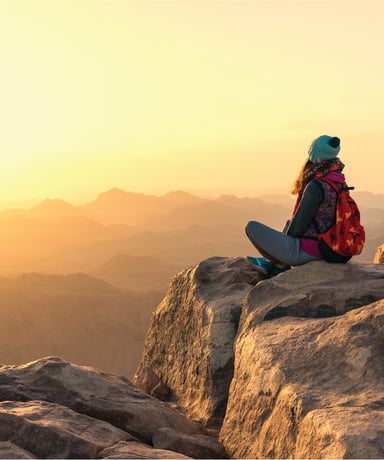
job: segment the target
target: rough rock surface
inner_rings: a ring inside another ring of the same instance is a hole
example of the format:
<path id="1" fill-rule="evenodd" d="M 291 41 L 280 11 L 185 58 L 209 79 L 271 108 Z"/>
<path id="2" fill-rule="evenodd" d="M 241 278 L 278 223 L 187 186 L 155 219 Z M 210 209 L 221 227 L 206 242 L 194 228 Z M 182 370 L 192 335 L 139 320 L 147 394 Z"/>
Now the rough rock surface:
<path id="1" fill-rule="evenodd" d="M 181 433 L 171 428 L 164 427 L 159 429 L 152 438 L 153 446 L 164 449 L 168 449 L 183 453 L 189 457 L 202 459 L 207 458 L 211 459 L 218 458 L 227 458 L 226 453 L 222 445 L 217 440 L 210 436 L 204 435 L 192 435 Z"/>
<path id="2" fill-rule="evenodd" d="M 384 349 L 384 320 L 381 313 L 384 306 L 384 266 L 369 264 L 331 264 L 321 261 L 294 268 L 272 279 L 264 279 L 244 261 L 237 259 L 212 258 L 179 275 L 171 286 L 167 296 L 153 315 L 141 365 L 153 368 L 170 387 L 175 401 L 192 417 L 208 423 L 213 420 L 218 424 L 227 399 L 225 392 L 228 382 L 232 381 L 220 439 L 229 455 L 238 458 L 268 458 L 384 457 L 382 420 L 384 415 L 384 367 L 382 360 Z M 235 346 L 234 356 L 230 354 L 232 340 Z M 234 368 L 228 363 L 235 357 Z"/>
<path id="3" fill-rule="evenodd" d="M 102 372 L 92 368 L 79 366 L 69 363 L 58 357 L 49 357 L 19 366 L 0 366 L 0 458 L 100 458 L 107 456 L 121 458 L 184 458 L 184 455 L 152 448 L 152 436 L 164 427 L 175 429 L 180 435 L 207 435 L 207 431 L 203 426 L 185 417 L 181 413 L 170 407 L 169 403 L 162 402 L 137 389 L 125 378 Z M 211 452 L 211 446 L 205 447 L 202 441 L 201 452 Z M 220 445 L 215 438 L 215 444 Z"/>
<path id="4" fill-rule="evenodd" d="M 196 423 L 187 419 L 162 402 L 144 393 L 133 386 L 128 379 L 105 373 L 92 368 L 77 366 L 67 362 L 57 357 L 48 357 L 20 366 L 0 366 L 0 400 L 11 400 L 18 401 L 39 400 L 57 403 L 70 408 L 77 412 L 106 421 L 117 427 L 126 431 L 144 442 L 151 442 L 153 433 L 165 425 L 187 433 L 202 433 L 202 427 Z"/>
<path id="5" fill-rule="evenodd" d="M 341 315 L 351 310 L 371 303 L 384 297 L 384 270 L 380 265 L 370 264 L 332 264 L 322 261 L 319 261 L 293 268 L 283 274 L 260 283 L 253 289 L 244 305 L 241 322 L 248 321 L 261 322 L 287 316 L 320 318 Z"/>
<path id="6" fill-rule="evenodd" d="M 67 408 L 56 404 L 40 401 L 19 402 L 11 401 L 2 401 L 0 405 L 0 439 L 4 441 L 11 441 L 20 447 L 28 450 L 39 458 L 96 458 L 101 450 L 122 440 L 128 439 L 129 435 L 125 432 L 114 427 L 108 423 L 77 413 Z"/>
<path id="7" fill-rule="evenodd" d="M 374 302 L 384 298 L 384 270 L 381 266 L 353 264 L 335 265 L 324 262 L 314 262 L 291 270 L 279 276 L 259 283 L 249 294 L 243 309 L 235 346 L 235 371 L 231 386 L 227 411 L 220 437 L 230 455 L 243 458 L 361 458 L 384 457 L 384 448 L 380 440 L 384 434 L 381 422 L 384 418 L 384 387 L 382 383 L 384 372 L 382 357 L 384 350 L 383 330 L 384 326 L 383 301 Z"/>
<path id="8" fill-rule="evenodd" d="M 151 447 L 151 446 L 136 442 L 119 442 L 113 446 L 105 449 L 99 454 L 102 458 L 121 459 L 179 459 L 192 458 L 173 451 L 162 449 L 158 449 Z"/>
<path id="9" fill-rule="evenodd" d="M 248 292 L 262 277 L 242 258 L 230 258 L 215 257 L 202 262 L 192 268 L 182 272 L 174 278 L 167 295 L 153 314 L 145 345 L 143 357 L 136 374 L 137 379 L 144 367 L 150 367 L 172 390 L 172 399 L 185 409 L 189 416 L 201 421 L 208 426 L 219 426 L 225 413 L 228 391 L 233 372 L 233 343 L 236 333 L 243 300 Z"/>
<path id="10" fill-rule="evenodd" d="M 236 457 L 305 458 L 383 458 L 384 454 L 384 386 L 383 382 L 384 374 L 383 356 L 384 350 L 384 301 L 382 300 L 340 316 L 323 319 L 285 317 L 269 322 L 246 321 L 236 342 L 236 362 L 234 378 L 232 382 L 227 412 L 221 432 L 221 438 L 230 454 Z M 246 437 L 247 443 L 238 443 Z"/>
<path id="11" fill-rule="evenodd" d="M 379 246 L 378 246 L 376 250 L 373 263 L 378 264 L 384 264 L 384 244 Z"/>
<path id="12" fill-rule="evenodd" d="M 0 459 L 32 459 L 36 458 L 33 454 L 21 448 L 15 444 L 11 442 L 5 441 L 0 441 Z"/>

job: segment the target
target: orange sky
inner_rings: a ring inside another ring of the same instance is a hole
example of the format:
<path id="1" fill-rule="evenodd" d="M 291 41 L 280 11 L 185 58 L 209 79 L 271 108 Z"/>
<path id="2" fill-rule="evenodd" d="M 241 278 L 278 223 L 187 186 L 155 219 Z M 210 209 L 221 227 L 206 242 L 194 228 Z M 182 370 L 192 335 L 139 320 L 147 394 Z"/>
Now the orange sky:
<path id="1" fill-rule="evenodd" d="M 92 199 L 100 192 L 116 186 L 126 190 L 148 193 L 163 193 L 176 189 L 192 190 L 223 189 L 249 193 L 265 187 L 288 189 L 305 159 L 308 146 L 314 137 L 324 133 L 341 136 L 342 142 L 341 158 L 347 165 L 345 172 L 350 183 L 360 190 L 384 192 L 382 177 L 383 163 L 384 62 L 382 58 L 384 1 L 293 1 L 127 0 L 0 0 L 0 86 L 1 158 L 0 203 L 22 200 L 60 197 L 76 203 Z"/>

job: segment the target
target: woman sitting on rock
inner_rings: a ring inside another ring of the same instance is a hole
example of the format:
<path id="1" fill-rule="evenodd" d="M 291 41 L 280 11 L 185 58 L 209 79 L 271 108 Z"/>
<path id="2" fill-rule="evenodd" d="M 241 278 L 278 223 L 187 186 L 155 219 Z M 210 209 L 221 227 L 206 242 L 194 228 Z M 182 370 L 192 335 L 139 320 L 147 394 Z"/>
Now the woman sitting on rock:
<path id="1" fill-rule="evenodd" d="M 317 233 L 326 231 L 334 219 L 336 205 L 337 193 L 331 185 L 320 178 L 325 178 L 335 183 L 344 183 L 345 179 L 342 173 L 344 165 L 337 157 L 340 150 L 340 138 L 323 135 L 313 141 L 309 149 L 308 158 L 293 186 L 292 193 L 298 196 L 291 220 L 287 223 L 282 233 L 256 221 L 250 221 L 245 228 L 247 236 L 263 257 L 247 257 L 257 270 L 266 275 L 273 276 L 288 269 L 292 266 L 299 265 L 324 258 L 320 252 Z"/>

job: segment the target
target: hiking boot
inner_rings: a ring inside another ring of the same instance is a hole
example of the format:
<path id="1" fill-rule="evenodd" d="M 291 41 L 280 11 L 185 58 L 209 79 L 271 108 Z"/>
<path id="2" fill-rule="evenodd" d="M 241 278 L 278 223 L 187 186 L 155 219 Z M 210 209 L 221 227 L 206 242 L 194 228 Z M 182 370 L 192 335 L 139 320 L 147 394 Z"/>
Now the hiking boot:
<path id="1" fill-rule="evenodd" d="M 266 260 L 265 258 L 261 257 L 255 257 L 247 256 L 246 258 L 253 266 L 256 270 L 265 275 L 268 276 L 271 269 L 273 269 L 274 265 L 272 262 Z"/>
<path id="2" fill-rule="evenodd" d="M 272 277 L 277 275 L 291 268 L 289 265 L 279 265 L 272 263 L 274 262 L 269 261 L 262 257 L 257 258 L 255 257 L 247 256 L 246 259 L 252 264 L 255 269 L 266 276 Z"/>

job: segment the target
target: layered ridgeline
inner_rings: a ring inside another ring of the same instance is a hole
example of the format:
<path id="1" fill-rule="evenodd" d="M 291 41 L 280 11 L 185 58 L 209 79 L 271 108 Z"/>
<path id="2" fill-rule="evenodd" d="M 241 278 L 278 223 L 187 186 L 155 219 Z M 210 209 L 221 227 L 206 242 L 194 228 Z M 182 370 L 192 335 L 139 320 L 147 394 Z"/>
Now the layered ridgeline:
<path id="1" fill-rule="evenodd" d="M 334 265 L 318 261 L 295 268 L 267 280 L 242 258 L 213 257 L 181 272 L 173 279 L 167 294 L 152 315 L 141 362 L 138 366 L 133 385 L 127 378 L 71 363 L 57 357 L 42 358 L 24 365 L 4 365 L 0 367 L 0 457 L 5 458 L 359 458 L 383 458 L 384 412 L 384 369 L 382 357 L 384 350 L 384 264 L 358 264 Z"/>
<path id="2" fill-rule="evenodd" d="M 184 267 L 214 255 L 224 255 L 233 256 L 246 253 L 250 246 L 243 232 L 244 223 L 253 217 L 279 227 L 283 225 L 291 209 L 293 200 L 289 197 L 244 198 L 225 196 L 215 199 L 204 199 L 182 192 L 173 192 L 160 197 L 126 192 L 116 188 L 99 195 L 96 200 L 81 206 L 73 206 L 60 200 L 46 200 L 29 209 L 8 209 L 0 212 L 0 276 L 16 275 L 27 272 L 66 274 L 80 272 L 98 276 L 110 282 L 113 266 L 121 272 L 125 270 L 120 256 L 153 257 L 155 261 L 148 261 L 148 269 L 155 263 L 158 272 L 167 272 L 169 281 L 169 267 L 173 267 L 173 275 Z M 118 282 L 126 281 L 123 287 L 133 288 L 128 275 L 124 280 L 119 277 Z M 129 272 L 131 262 L 128 258 L 125 263 Z M 140 290 L 143 286 L 140 282 L 136 284 Z"/>
<path id="3" fill-rule="evenodd" d="M 230 257 L 257 254 L 244 233 L 244 224 L 252 218 L 281 229 L 292 209 L 294 200 L 290 195 L 264 195 L 257 198 L 242 198 L 227 196 L 211 199 L 198 197 L 184 192 L 172 192 L 162 196 L 145 195 L 113 189 L 99 195 L 95 200 L 83 205 L 74 206 L 61 200 L 46 200 L 28 209 L 9 209 L 0 212 L 0 338 L 1 362 L 5 364 L 17 364 L 37 359 L 43 356 L 56 355 L 82 365 L 92 365 L 110 372 L 132 377 L 139 361 L 151 313 L 166 293 L 171 279 L 182 269 L 215 255 Z M 371 262 L 377 245 L 384 241 L 384 202 L 382 196 L 356 192 L 355 196 L 361 205 L 363 222 L 367 230 L 367 243 L 361 256 L 354 258 L 354 262 Z"/>
<path id="4" fill-rule="evenodd" d="M 234 196 L 223 196 L 214 199 L 202 198 L 183 192 L 172 192 L 160 197 L 126 192 L 116 188 L 99 195 L 94 201 L 76 207 L 61 200 L 46 200 L 29 209 L 11 209 L 0 211 L 0 276 L 12 276 L 28 272 L 64 274 L 80 272 L 100 277 L 109 282 L 116 280 L 120 286 L 132 288 L 133 284 L 128 276 L 114 275 L 113 270 L 123 272 L 126 264 L 128 273 L 133 260 L 127 259 L 123 264 L 121 256 L 154 257 L 154 262 L 148 261 L 147 268 L 156 263 L 157 271 L 168 275 L 171 268 L 174 275 L 182 268 L 212 256 L 239 256 L 252 252 L 252 247 L 245 236 L 243 229 L 246 222 L 252 219 L 259 220 L 276 228 L 282 228 L 292 212 L 294 198 L 289 195 L 266 195 L 255 198 L 238 198 Z M 377 246 L 384 241 L 384 202 L 382 196 L 355 192 L 355 196 L 361 208 L 362 219 L 367 231 L 367 243 L 362 255 L 355 259 L 361 262 L 371 262 Z M 136 282 L 139 288 L 145 287 Z"/>
<path id="5" fill-rule="evenodd" d="M 139 361 L 151 313 L 165 295 L 172 277 L 182 269 L 212 255 L 238 255 L 247 253 L 249 243 L 243 232 L 244 222 L 254 216 L 279 226 L 286 215 L 285 207 L 291 207 L 291 198 L 241 199 L 229 196 L 216 199 L 205 199 L 183 192 L 172 192 L 160 197 L 113 189 L 99 195 L 94 201 L 76 207 L 61 200 L 46 200 L 28 209 L 9 209 L 0 212 L 0 362 L 7 364 L 18 364 L 37 359 L 43 356 L 56 355 L 82 365 L 90 365 L 131 378 Z"/>

